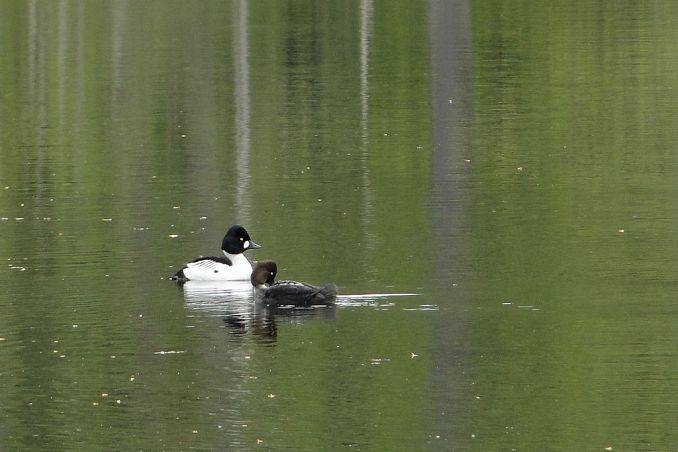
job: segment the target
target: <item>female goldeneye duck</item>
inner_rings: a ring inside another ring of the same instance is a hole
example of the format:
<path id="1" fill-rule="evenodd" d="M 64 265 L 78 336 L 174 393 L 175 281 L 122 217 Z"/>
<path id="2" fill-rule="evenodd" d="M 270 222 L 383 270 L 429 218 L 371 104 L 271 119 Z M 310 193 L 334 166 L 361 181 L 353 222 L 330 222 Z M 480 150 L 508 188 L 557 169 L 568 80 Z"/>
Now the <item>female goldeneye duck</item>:
<path id="1" fill-rule="evenodd" d="M 293 305 L 297 306 L 328 305 L 333 304 L 337 294 L 337 286 L 331 283 L 320 287 L 313 286 L 302 282 L 294 281 L 283 281 L 275 282 L 275 277 L 277 273 L 277 266 L 275 262 L 271 261 L 257 262 L 251 275 L 251 282 L 254 288 L 256 299 L 270 306 L 274 306 Z"/>
<path id="2" fill-rule="evenodd" d="M 174 275 L 170 279 L 181 282 L 192 281 L 225 281 L 246 280 L 251 277 L 252 269 L 251 264 L 243 254 L 245 250 L 260 248 L 261 246 L 252 241 L 247 231 L 241 225 L 234 225 L 227 232 L 222 241 L 221 248 L 225 257 L 208 256 L 199 258 L 189 262 Z"/>

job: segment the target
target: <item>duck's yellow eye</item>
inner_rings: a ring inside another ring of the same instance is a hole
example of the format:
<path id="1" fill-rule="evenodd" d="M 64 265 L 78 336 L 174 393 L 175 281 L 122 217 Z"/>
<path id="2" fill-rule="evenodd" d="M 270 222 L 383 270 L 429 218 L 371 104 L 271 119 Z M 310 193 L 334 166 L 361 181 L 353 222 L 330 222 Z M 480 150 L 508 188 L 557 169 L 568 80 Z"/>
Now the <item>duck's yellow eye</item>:
<path id="1" fill-rule="evenodd" d="M 241 237 L 240 240 L 241 241 L 245 240 Z"/>
<path id="2" fill-rule="evenodd" d="M 273 272 L 270 272 L 270 275 L 273 275 Z"/>

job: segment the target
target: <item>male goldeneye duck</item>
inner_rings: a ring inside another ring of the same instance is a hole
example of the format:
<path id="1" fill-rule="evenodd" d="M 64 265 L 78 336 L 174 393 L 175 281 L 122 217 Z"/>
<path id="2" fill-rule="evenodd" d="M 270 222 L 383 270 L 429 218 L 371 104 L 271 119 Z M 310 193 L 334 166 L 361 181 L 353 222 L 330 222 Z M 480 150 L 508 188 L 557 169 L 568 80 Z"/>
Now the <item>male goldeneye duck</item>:
<path id="1" fill-rule="evenodd" d="M 252 241 L 247 231 L 241 225 L 234 225 L 227 232 L 223 239 L 221 247 L 224 257 L 209 256 L 199 258 L 189 262 L 174 275 L 170 279 L 181 282 L 192 281 L 225 281 L 246 280 L 251 277 L 252 269 L 251 264 L 243 254 L 245 250 L 260 248 L 261 246 Z"/>
<path id="2" fill-rule="evenodd" d="M 298 306 L 323 305 L 328 305 L 333 304 L 337 293 L 337 286 L 331 283 L 320 287 L 313 286 L 302 282 L 294 281 L 283 281 L 275 282 L 275 277 L 277 273 L 277 266 L 275 262 L 269 261 L 257 262 L 251 275 L 251 282 L 254 288 L 256 300 L 271 306 L 293 305 Z"/>

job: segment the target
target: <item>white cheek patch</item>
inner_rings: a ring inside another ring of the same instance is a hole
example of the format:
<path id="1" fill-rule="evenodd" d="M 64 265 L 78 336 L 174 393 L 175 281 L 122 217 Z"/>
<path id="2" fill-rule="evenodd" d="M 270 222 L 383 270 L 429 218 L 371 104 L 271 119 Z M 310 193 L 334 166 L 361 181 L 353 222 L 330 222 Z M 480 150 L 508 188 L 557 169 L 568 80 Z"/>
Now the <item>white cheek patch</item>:
<path id="1" fill-rule="evenodd" d="M 249 247 L 250 242 L 249 241 L 245 241 L 243 244 L 244 249 L 250 248 Z"/>

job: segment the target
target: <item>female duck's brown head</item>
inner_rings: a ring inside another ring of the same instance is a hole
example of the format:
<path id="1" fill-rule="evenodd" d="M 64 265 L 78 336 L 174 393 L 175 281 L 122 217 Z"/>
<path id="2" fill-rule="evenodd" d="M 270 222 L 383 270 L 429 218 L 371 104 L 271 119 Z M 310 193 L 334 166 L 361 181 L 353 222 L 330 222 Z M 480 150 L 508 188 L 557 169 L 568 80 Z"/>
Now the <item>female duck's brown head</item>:
<path id="1" fill-rule="evenodd" d="M 262 261 L 255 264 L 251 277 L 251 283 L 255 288 L 263 286 L 271 285 L 274 283 L 275 277 L 277 273 L 277 266 L 275 262 L 271 261 Z"/>

